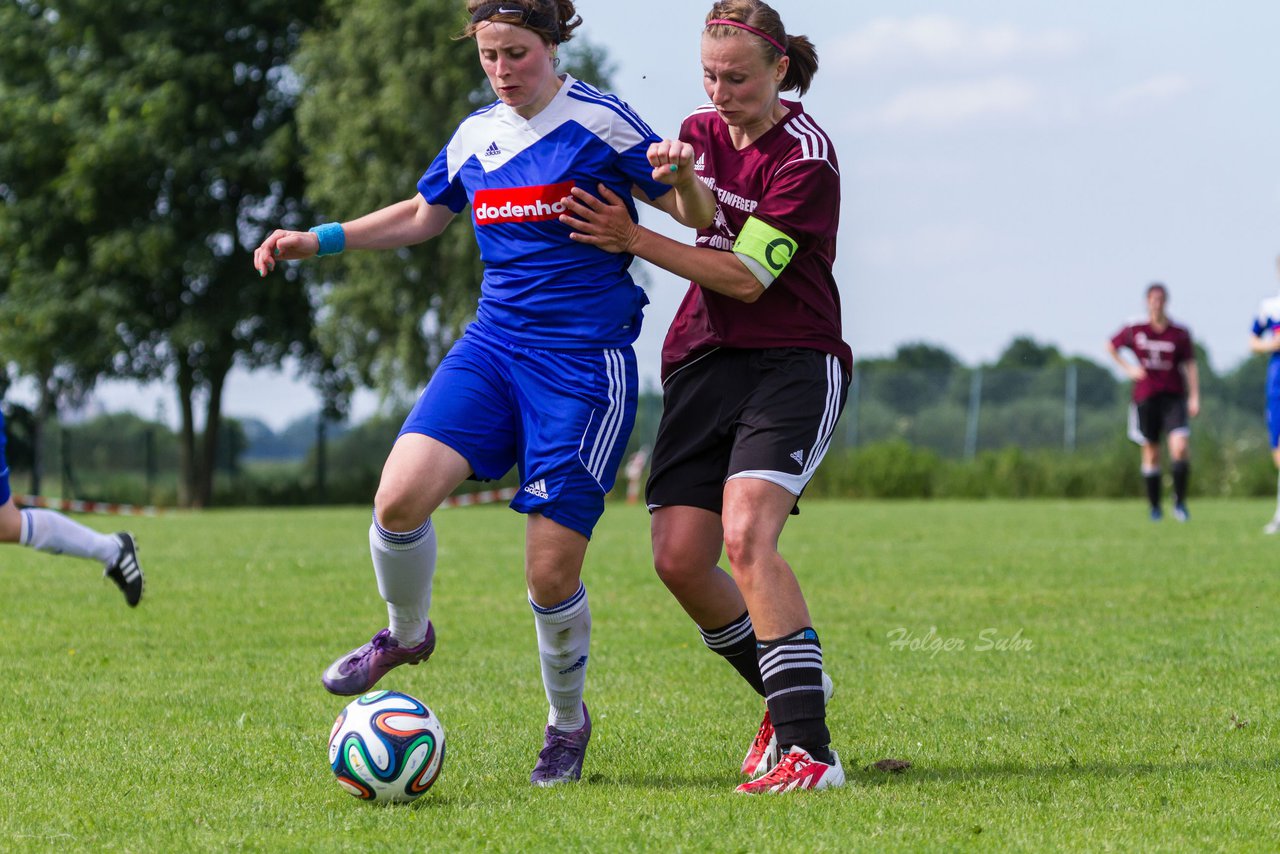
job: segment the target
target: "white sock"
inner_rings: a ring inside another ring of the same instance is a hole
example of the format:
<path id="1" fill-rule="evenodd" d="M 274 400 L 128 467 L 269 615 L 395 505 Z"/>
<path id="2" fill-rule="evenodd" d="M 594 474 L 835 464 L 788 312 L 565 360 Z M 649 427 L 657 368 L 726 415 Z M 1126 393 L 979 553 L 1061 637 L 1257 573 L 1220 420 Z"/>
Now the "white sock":
<path id="1" fill-rule="evenodd" d="M 121 549 L 120 541 L 113 535 L 100 533 L 83 525 L 56 511 L 36 508 L 28 508 L 21 511 L 19 543 L 23 545 L 50 554 L 65 554 L 99 561 L 105 566 L 117 559 Z"/>
<path id="2" fill-rule="evenodd" d="M 405 533 L 390 532 L 381 527 L 375 516 L 370 532 L 370 548 L 379 591 L 387 605 L 391 636 L 403 646 L 418 646 L 426 637 L 437 551 L 437 538 L 430 518 L 416 530 Z"/>
<path id="3" fill-rule="evenodd" d="M 563 602 L 545 609 L 537 605 L 530 594 L 530 604 L 534 613 L 544 687 L 550 707 L 548 724 L 562 731 L 572 731 L 581 728 L 585 723 L 582 706 L 591 629 L 591 619 L 585 587 L 580 584 L 577 592 Z"/>

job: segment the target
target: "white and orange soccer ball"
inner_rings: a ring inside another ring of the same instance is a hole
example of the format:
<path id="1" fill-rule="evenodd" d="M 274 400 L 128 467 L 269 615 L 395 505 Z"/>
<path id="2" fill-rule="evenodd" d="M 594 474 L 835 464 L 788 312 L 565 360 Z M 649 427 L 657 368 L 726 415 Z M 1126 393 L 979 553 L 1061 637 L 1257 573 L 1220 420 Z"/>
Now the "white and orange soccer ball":
<path id="1" fill-rule="evenodd" d="M 422 702 L 408 695 L 391 691 L 374 691 L 354 699 L 338 717 L 331 731 L 328 750 L 329 763 L 338 783 L 353 796 L 366 800 L 389 803 L 413 801 L 427 791 L 438 778 L 444 760 L 445 736 L 440 720 Z"/>

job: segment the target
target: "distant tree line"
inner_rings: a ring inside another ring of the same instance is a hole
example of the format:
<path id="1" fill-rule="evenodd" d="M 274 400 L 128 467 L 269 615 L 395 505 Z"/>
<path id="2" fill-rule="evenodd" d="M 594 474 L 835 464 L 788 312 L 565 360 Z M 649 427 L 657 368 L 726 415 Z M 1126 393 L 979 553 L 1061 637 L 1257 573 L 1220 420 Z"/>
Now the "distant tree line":
<path id="1" fill-rule="evenodd" d="M 856 390 L 837 429 L 829 452 L 807 494 L 862 497 L 1101 497 L 1134 495 L 1140 488 L 1136 450 L 1125 436 L 1129 385 L 1099 363 L 1020 336 L 991 363 L 969 366 L 941 347 L 926 343 L 904 344 L 891 356 L 858 360 Z M 383 463 L 407 410 L 395 408 L 352 426 L 308 416 L 277 432 L 254 420 L 227 420 L 214 456 L 219 504 L 366 503 L 372 498 Z M 132 415 L 110 415 L 71 425 L 54 425 L 48 455 L 51 474 L 78 497 L 167 504 L 177 501 L 180 435 Z M 1200 350 L 1203 413 L 1193 424 L 1193 488 L 1198 495 L 1271 495 L 1275 484 L 1260 413 L 1267 360 L 1253 357 L 1218 375 Z M 31 412 L 10 405 L 10 461 L 19 472 L 31 471 Z M 642 394 L 629 452 L 652 445 L 662 408 L 659 395 Z M 1066 447 L 1067 374 L 1074 373 L 1075 447 Z M 964 447 L 973 422 L 974 377 L 982 376 L 974 447 Z"/>

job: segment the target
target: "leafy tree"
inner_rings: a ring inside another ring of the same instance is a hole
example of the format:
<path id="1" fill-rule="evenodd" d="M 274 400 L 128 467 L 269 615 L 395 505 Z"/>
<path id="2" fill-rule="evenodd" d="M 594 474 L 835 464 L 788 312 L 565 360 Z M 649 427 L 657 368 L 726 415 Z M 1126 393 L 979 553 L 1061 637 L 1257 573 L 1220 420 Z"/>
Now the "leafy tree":
<path id="1" fill-rule="evenodd" d="M 1039 369 L 1062 363 L 1062 357 L 1057 348 L 1050 345 L 1041 345 L 1032 338 L 1021 336 L 1013 339 L 998 358 L 995 368 Z"/>
<path id="2" fill-rule="evenodd" d="M 1075 366 L 1077 373 L 1077 404 L 1082 407 L 1112 407 L 1120 398 L 1121 386 L 1111 372 L 1100 364 L 1083 357 L 1071 357 L 1066 362 Z"/>
<path id="3" fill-rule="evenodd" d="M 1256 354 L 1248 356 L 1231 371 L 1223 375 L 1223 395 L 1226 402 L 1250 413 L 1261 412 L 1265 396 L 1269 357 Z"/>
<path id="4" fill-rule="evenodd" d="M 4 6 L 0 42 L 6 90 L 17 89 L 20 99 L 4 98 L 7 119 L 3 142 L 5 186 L 0 191 L 10 213 L 0 224 L 5 248 L 24 247 L 0 274 L 10 284 L 5 303 L 32 324 L 31 340 L 57 339 L 57 353 L 72 379 L 101 353 L 78 353 L 79 344 L 110 347 L 116 358 L 99 362 L 118 375 L 142 379 L 166 377 L 175 383 L 181 410 L 182 503 L 204 505 L 211 497 L 225 379 L 234 365 L 262 366 L 293 356 L 316 370 L 312 307 L 296 269 L 261 284 L 245 254 L 269 223 L 301 223 L 312 218 L 301 202 L 300 150 L 293 123 L 298 89 L 287 63 L 308 23 L 321 11 L 321 0 L 233 0 L 215 4 L 173 3 L 166 0 L 101 0 L 97 3 L 20 1 Z M 43 278 L 50 299 L 19 305 L 17 299 Z M 40 366 L 22 366 L 43 381 Z"/>
<path id="5" fill-rule="evenodd" d="M 946 349 L 923 342 L 914 342 L 901 345 L 897 349 L 894 361 L 903 368 L 936 372 L 942 374 L 948 374 L 961 366 L 959 360 Z"/>
<path id="6" fill-rule="evenodd" d="M 42 489 L 44 426 L 63 404 L 78 402 L 96 381 L 97 374 L 109 363 L 116 342 L 105 319 L 113 302 L 108 294 L 88 286 L 91 262 L 85 238 L 93 231 L 80 217 L 74 199 L 79 190 L 66 174 L 66 163 L 73 149 L 76 130 L 60 93 L 58 72 L 66 65 L 58 54 L 57 15 L 37 3 L 18 2 L 0 5 L 0 353 L 4 354 L 6 381 L 9 364 L 36 383 L 38 399 L 30 420 L 28 437 L 32 447 L 31 490 L 37 493 Z"/>

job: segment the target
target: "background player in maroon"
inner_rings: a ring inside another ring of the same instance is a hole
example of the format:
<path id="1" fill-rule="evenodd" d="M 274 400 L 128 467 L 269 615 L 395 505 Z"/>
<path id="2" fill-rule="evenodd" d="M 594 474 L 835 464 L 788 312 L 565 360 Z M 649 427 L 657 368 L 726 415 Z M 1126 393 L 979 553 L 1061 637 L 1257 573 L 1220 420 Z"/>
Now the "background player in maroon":
<path id="1" fill-rule="evenodd" d="M 1133 379 L 1133 404 L 1130 411 L 1130 437 L 1142 447 L 1141 462 L 1152 520 L 1162 519 L 1160 445 L 1162 437 L 1167 437 L 1174 487 L 1174 515 L 1180 522 L 1189 520 L 1186 500 L 1189 477 L 1190 422 L 1199 412 L 1199 379 L 1192 338 L 1188 329 L 1172 322 L 1166 312 L 1168 292 L 1163 284 L 1155 283 L 1148 287 L 1146 294 L 1148 317 L 1146 321 L 1125 326 L 1108 343 L 1111 358 Z M 1136 365 L 1122 357 L 1120 349 L 1129 349 L 1137 358 Z"/>
<path id="2" fill-rule="evenodd" d="M 839 168 L 829 138 L 797 102 L 780 100 L 780 91 L 806 91 L 817 68 L 817 52 L 805 36 L 788 36 L 776 11 L 758 0 L 733 0 L 713 4 L 702 38 L 703 83 L 711 102 L 685 119 L 679 143 L 694 147 L 696 175 L 717 194 L 715 223 L 698 231 L 696 247 L 670 240 L 633 224 L 616 196 L 601 187 L 602 200 L 576 189 L 564 221 L 579 230 L 576 239 L 643 258 L 692 281 L 663 347 L 664 409 L 647 490 L 657 573 L 700 628 L 706 645 L 729 660 L 748 683 L 766 698 L 768 712 L 741 770 L 757 777 L 738 788 L 746 793 L 836 787 L 845 779 L 825 722 L 825 699 L 831 685 L 823 671 L 822 649 L 797 578 L 777 547 L 782 528 L 827 448 L 845 399 L 852 355 L 841 336 L 840 301 L 833 274 L 840 196 Z M 679 146 L 671 142 L 650 147 L 650 162 L 662 166 Z M 733 575 L 716 567 L 723 546 Z"/>

